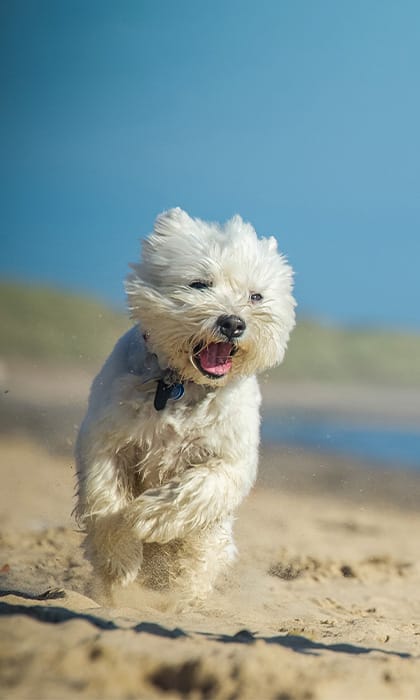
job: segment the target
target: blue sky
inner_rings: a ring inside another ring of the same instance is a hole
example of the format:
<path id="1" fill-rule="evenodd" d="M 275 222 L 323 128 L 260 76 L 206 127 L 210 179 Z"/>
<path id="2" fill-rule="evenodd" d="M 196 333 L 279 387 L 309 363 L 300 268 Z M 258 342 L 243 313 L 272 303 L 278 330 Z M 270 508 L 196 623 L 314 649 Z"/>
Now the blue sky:
<path id="1" fill-rule="evenodd" d="M 300 312 L 341 324 L 369 324 L 420 329 L 419 279 L 420 241 L 420 4 L 415 0 L 211 0 L 85 1 L 28 0 L 0 3 L 0 133 L 2 158 L 0 177 L 0 275 L 58 284 L 71 289 L 84 290 L 117 304 L 123 301 L 122 279 L 139 252 L 139 238 L 149 232 L 157 212 L 177 204 L 200 218 L 223 220 L 237 212 L 253 223 L 261 235 L 275 234 L 296 271 L 296 291 Z"/>

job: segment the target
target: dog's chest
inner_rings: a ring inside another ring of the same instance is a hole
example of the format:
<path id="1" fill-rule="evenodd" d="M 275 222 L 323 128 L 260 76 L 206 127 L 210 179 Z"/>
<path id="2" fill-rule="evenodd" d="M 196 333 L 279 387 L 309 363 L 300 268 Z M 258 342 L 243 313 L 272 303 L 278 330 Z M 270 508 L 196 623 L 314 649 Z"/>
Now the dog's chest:
<path id="1" fill-rule="evenodd" d="M 161 484 L 185 471 L 186 469 L 205 464 L 210 457 L 220 453 L 224 438 L 222 434 L 223 428 L 217 405 L 212 400 L 202 401 L 198 405 L 182 401 L 169 403 L 162 411 L 156 411 L 149 401 L 139 405 L 135 417 L 130 423 L 129 447 L 125 450 L 124 463 L 135 474 L 139 491 Z"/>
<path id="2" fill-rule="evenodd" d="M 197 401 L 187 388 L 184 397 L 178 401 L 169 401 L 163 410 L 157 412 L 149 396 L 134 403 L 136 408 L 119 423 L 126 427 L 121 438 L 121 466 L 129 472 L 133 491 L 136 495 L 148 488 L 154 487 L 178 476 L 188 469 L 210 464 L 215 460 L 233 462 L 239 457 L 246 463 L 256 450 L 258 441 L 258 402 L 254 393 L 249 408 L 246 394 L 229 391 L 209 393 Z"/>

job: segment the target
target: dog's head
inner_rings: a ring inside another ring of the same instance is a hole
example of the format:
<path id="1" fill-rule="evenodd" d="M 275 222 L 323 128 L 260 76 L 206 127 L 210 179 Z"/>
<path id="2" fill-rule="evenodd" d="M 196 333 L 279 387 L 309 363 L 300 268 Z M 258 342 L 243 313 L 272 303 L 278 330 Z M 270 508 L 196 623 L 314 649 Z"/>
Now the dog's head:
<path id="1" fill-rule="evenodd" d="M 292 296 L 292 270 L 277 250 L 275 238 L 258 239 L 253 227 L 236 216 L 223 226 L 190 218 L 182 209 L 176 208 L 163 213 L 156 220 L 152 234 L 143 243 L 141 263 L 132 266 L 134 273 L 129 276 L 126 285 L 129 306 L 133 320 L 138 323 L 147 336 L 150 349 L 157 355 L 161 367 L 169 367 L 177 371 L 182 379 L 208 385 L 223 385 L 232 377 L 250 375 L 276 365 L 282 361 L 294 320 L 294 300 Z"/>

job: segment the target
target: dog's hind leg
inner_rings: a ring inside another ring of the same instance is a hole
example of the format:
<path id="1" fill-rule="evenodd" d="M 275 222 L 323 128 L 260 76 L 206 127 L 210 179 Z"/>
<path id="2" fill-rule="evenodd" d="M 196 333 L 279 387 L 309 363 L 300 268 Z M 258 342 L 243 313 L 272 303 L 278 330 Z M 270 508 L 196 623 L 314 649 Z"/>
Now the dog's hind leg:
<path id="1" fill-rule="evenodd" d="M 232 534 L 232 517 L 224 521 L 216 523 L 212 526 L 200 532 L 195 533 L 184 540 L 180 549 L 178 562 L 179 576 L 174 583 L 175 587 L 179 590 L 181 597 L 191 602 L 200 602 L 210 593 L 219 574 L 227 568 L 233 561 L 237 553 Z"/>

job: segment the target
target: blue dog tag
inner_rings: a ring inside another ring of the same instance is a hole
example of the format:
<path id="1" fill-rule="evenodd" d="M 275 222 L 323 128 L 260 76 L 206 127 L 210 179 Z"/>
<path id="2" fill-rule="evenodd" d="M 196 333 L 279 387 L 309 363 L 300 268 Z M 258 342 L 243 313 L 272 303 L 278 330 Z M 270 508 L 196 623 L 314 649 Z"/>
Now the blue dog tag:
<path id="1" fill-rule="evenodd" d="M 183 384 L 175 384 L 171 387 L 170 392 L 170 398 L 173 400 L 178 400 L 182 398 L 185 392 L 185 390 Z"/>

